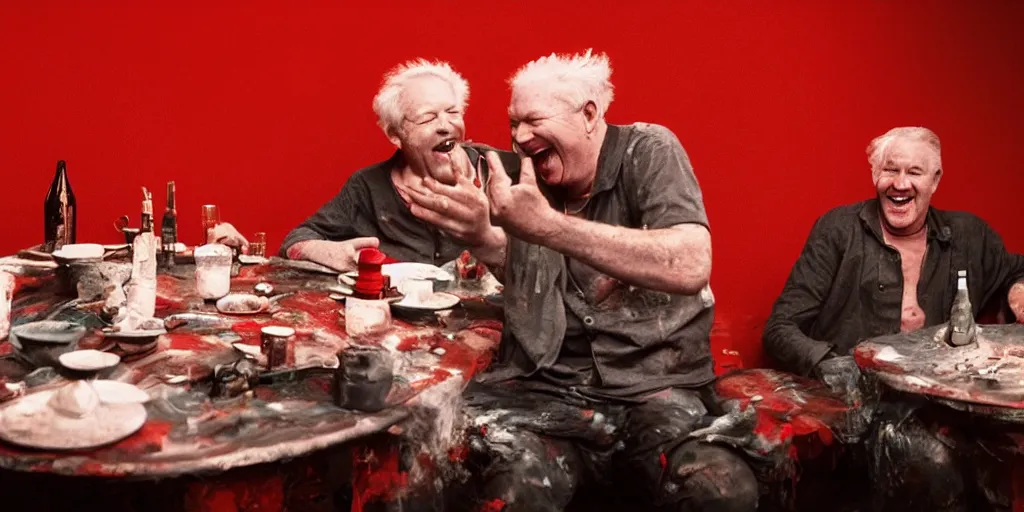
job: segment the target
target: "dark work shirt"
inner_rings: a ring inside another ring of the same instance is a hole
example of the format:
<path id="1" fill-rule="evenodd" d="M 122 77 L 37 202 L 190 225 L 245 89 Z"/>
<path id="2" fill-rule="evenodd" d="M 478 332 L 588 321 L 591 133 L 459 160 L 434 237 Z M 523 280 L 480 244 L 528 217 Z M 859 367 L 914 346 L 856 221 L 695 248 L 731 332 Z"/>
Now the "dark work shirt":
<path id="1" fill-rule="evenodd" d="M 714 300 L 709 288 L 695 295 L 669 294 L 630 286 L 555 251 L 510 237 L 504 292 L 506 323 L 499 366 L 482 380 L 516 377 L 600 399 L 632 399 L 668 387 L 700 387 L 714 380 L 709 340 Z M 592 196 L 580 215 L 591 221 L 637 229 L 660 229 L 682 224 L 708 225 L 700 189 L 684 149 L 676 137 L 663 126 L 639 123 L 627 126 L 609 126 L 601 148 Z M 561 211 L 565 206 L 544 188 L 553 207 Z"/>
<path id="2" fill-rule="evenodd" d="M 846 355 L 863 339 L 901 332 L 903 277 L 900 252 L 884 242 L 878 199 L 832 209 L 816 222 L 765 327 L 764 349 L 788 370 L 807 375 L 831 351 Z M 927 217 L 927 248 L 917 287 L 918 304 L 925 315 L 925 327 L 948 322 L 955 293 L 957 270 L 967 270 L 969 294 L 975 315 L 993 299 L 1005 299 L 1010 287 L 1024 277 L 1024 256 L 1007 252 L 1000 237 L 982 220 L 971 214 L 930 208 Z"/>
<path id="3" fill-rule="evenodd" d="M 355 172 L 346 182 L 339 193 L 285 237 L 279 252 L 286 258 L 288 248 L 301 241 L 312 240 L 342 241 L 360 237 L 377 237 L 380 241 L 380 251 L 398 261 L 427 263 L 441 265 L 454 259 L 467 247 L 463 243 L 448 236 L 431 225 L 415 217 L 403 201 L 391 179 L 392 171 L 403 164 L 402 154 L 397 151 L 391 158 Z M 483 145 L 463 145 L 474 166 L 486 181 L 486 162 L 477 156 L 494 149 Z M 504 166 L 511 175 L 518 176 L 519 160 L 515 153 L 498 151 Z"/>

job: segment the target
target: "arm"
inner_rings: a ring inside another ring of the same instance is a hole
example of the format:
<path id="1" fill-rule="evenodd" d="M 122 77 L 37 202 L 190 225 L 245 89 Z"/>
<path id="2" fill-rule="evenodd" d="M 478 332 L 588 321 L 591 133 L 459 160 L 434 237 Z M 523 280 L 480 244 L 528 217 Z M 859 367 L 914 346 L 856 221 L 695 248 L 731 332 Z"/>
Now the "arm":
<path id="1" fill-rule="evenodd" d="M 305 221 L 289 233 L 282 244 L 279 254 L 290 259 L 307 260 L 345 272 L 355 268 L 359 251 L 365 248 L 377 247 L 380 241 L 374 237 L 354 237 L 351 226 L 356 216 L 355 210 L 358 204 L 355 197 L 357 184 L 349 181 L 338 194 Z"/>
<path id="2" fill-rule="evenodd" d="M 805 334 L 814 323 L 830 291 L 841 260 L 841 247 L 834 241 L 820 219 L 815 225 L 801 254 L 794 266 L 781 294 L 775 303 L 763 333 L 763 344 L 766 352 L 781 363 L 785 369 L 807 376 L 829 353 L 833 348 L 829 343 L 813 339 Z"/>
<path id="3" fill-rule="evenodd" d="M 487 155 L 492 174 L 492 205 L 497 200 L 500 223 L 523 240 L 550 248 L 588 265 L 627 284 L 651 290 L 682 294 L 697 294 L 708 284 L 711 268 L 711 240 L 699 186 L 682 145 L 667 129 L 661 128 L 640 136 L 635 142 L 629 158 L 623 165 L 620 178 L 630 201 L 631 216 L 640 229 L 613 225 L 572 217 L 552 209 L 537 187 L 532 161 L 524 158 L 520 167 L 520 185 L 508 186 L 502 163 L 492 154 Z"/>
<path id="4" fill-rule="evenodd" d="M 979 219 L 983 236 L 983 252 L 982 260 L 984 275 L 983 279 L 985 288 L 982 301 L 976 307 L 983 307 L 991 298 L 1006 292 L 1007 303 L 1018 323 L 1024 323 L 1024 256 L 1012 253 L 1007 250 L 1001 238 L 990 226 Z"/>
<path id="5" fill-rule="evenodd" d="M 301 257 L 303 251 L 297 248 L 293 251 L 293 247 L 301 242 L 312 241 L 343 240 L 356 236 L 349 228 L 355 218 L 356 202 L 355 193 L 356 184 L 350 179 L 338 194 L 320 208 L 316 212 L 287 234 L 278 253 L 282 256 L 293 259 L 305 259 Z"/>
<path id="6" fill-rule="evenodd" d="M 546 222 L 552 227 L 547 235 L 540 238 L 535 242 L 567 255 L 627 284 L 656 291 L 684 294 L 697 294 L 708 284 L 711 267 L 711 238 L 707 227 L 697 224 L 682 224 L 663 229 L 642 230 L 610 225 L 559 214 L 555 212 Z"/>

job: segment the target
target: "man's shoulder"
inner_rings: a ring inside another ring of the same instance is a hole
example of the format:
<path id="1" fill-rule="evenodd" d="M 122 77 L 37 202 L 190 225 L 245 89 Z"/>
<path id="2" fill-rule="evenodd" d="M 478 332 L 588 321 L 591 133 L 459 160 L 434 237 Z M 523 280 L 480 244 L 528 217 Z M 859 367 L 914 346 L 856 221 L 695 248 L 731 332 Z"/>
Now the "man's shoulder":
<path id="1" fill-rule="evenodd" d="M 944 210 L 932 207 L 933 213 L 937 215 L 941 222 L 955 228 L 971 229 L 981 227 L 989 227 L 988 223 L 976 214 L 967 211 L 951 210 Z"/>
<path id="2" fill-rule="evenodd" d="M 652 146 L 665 145 L 681 145 L 677 136 L 668 127 L 658 124 L 642 122 L 638 122 L 627 125 L 623 125 L 619 128 L 627 133 L 629 147 L 640 147 L 646 145 Z"/>
<path id="3" fill-rule="evenodd" d="M 393 165 L 393 157 L 389 159 L 372 164 L 359 169 L 352 173 L 346 181 L 344 186 L 371 186 L 383 184 L 387 184 L 390 179 L 390 175 Z"/>
<path id="4" fill-rule="evenodd" d="M 864 209 L 871 207 L 873 200 L 867 200 L 843 205 L 834 207 L 818 217 L 815 223 L 814 231 L 829 236 L 839 236 L 846 235 L 857 229 L 862 229 L 862 218 L 861 214 Z"/>

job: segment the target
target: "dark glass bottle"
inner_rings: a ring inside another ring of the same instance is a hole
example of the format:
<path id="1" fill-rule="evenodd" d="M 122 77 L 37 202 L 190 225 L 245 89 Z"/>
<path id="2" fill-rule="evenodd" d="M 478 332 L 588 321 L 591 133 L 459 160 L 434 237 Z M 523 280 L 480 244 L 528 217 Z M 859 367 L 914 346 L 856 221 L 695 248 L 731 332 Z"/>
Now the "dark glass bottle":
<path id="1" fill-rule="evenodd" d="M 169 267 L 174 265 L 175 246 L 177 242 L 177 219 L 175 199 L 175 183 L 171 181 L 167 183 L 167 199 L 166 208 L 161 221 L 161 240 L 164 265 Z"/>
<path id="2" fill-rule="evenodd" d="M 46 197 L 44 207 L 44 227 L 45 231 L 44 244 L 44 249 L 51 252 L 67 244 L 76 244 L 76 200 L 68 179 L 65 161 L 61 160 L 57 164 L 56 173 Z"/>

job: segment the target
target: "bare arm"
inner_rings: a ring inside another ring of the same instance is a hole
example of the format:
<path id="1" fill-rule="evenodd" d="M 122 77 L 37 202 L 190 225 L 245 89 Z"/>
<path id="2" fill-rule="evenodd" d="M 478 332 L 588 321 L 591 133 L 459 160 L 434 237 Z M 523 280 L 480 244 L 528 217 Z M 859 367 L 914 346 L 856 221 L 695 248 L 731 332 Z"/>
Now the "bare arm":
<path id="1" fill-rule="evenodd" d="M 708 284 L 711 270 L 711 237 L 707 228 L 698 224 L 683 224 L 664 229 L 642 230 L 609 225 L 555 213 L 551 220 L 552 230 L 536 242 L 569 256 L 630 285 L 669 293 L 696 294 Z"/>

